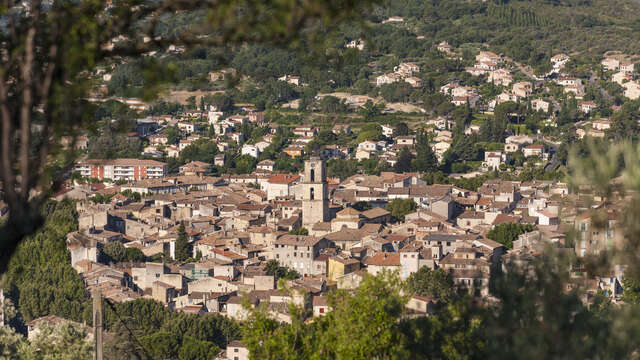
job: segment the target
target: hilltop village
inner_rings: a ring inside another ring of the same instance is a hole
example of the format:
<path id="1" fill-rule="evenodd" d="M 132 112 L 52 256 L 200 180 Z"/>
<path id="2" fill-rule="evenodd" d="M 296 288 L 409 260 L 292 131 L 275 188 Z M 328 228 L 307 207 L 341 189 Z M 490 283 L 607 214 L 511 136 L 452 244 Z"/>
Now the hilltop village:
<path id="1" fill-rule="evenodd" d="M 330 35 L 320 56 L 304 38 L 296 49 L 257 44 L 188 47 L 173 41 L 173 32 L 204 20 L 203 14 L 181 11 L 163 20 L 156 38 L 117 36 L 105 48 L 115 49 L 132 41 L 163 44 L 139 58 L 116 56 L 82 73 L 91 83 L 82 103 L 92 110 L 88 122 L 55 138 L 55 154 L 46 159 L 62 174 L 59 187 L 34 187 L 33 196 L 44 196 L 41 229 L 27 235 L 8 268 L 0 303 L 14 304 L 26 321 L 20 329 L 32 344 L 62 324 L 73 324 L 81 341 L 93 340 L 93 321 L 101 320 L 109 346 L 133 358 L 154 349 L 153 358 L 249 360 L 246 330 L 263 310 L 279 336 L 294 328 L 312 333 L 337 316 L 334 295 L 358 297 L 364 283 L 389 281 L 401 310 L 385 313 L 391 323 L 417 327 L 407 331 L 420 342 L 442 329 L 438 321 L 450 321 L 445 332 L 472 353 L 486 344 L 470 335 L 475 325 L 505 310 L 496 284 L 513 274 L 549 283 L 596 320 L 608 319 L 612 308 L 640 302 L 640 284 L 627 272 L 634 260 L 610 256 L 630 239 L 627 208 L 636 194 L 619 191 L 629 180 L 612 163 L 636 160 L 632 151 L 587 166 L 600 167 L 616 180 L 590 184 L 576 182 L 576 163 L 640 139 L 640 56 L 627 31 L 637 32 L 637 21 L 606 2 L 550 2 L 506 1 L 392 2 L 365 17 L 373 31 L 355 31 L 350 24 Z M 148 62 L 167 69 L 168 84 L 162 81 L 149 101 Z M 555 256 L 568 278 L 547 279 L 534 269 Z M 411 351 L 435 358 L 457 358 L 465 356 L 435 356 L 457 346 L 437 340 L 438 351 L 402 343 Z M 535 312 L 514 316 L 513 324 L 530 315 L 545 325 L 564 317 Z M 0 222 L 10 217 L 5 185 L 0 183 Z M 4 305 L 0 307 L 0 330 L 11 321 Z M 593 272 L 591 260 L 602 255 L 608 262 Z M 482 315 L 451 313 L 460 309 L 482 309 Z M 587 16 L 592 8 L 608 10 L 603 16 Z M 579 308 L 565 305 L 572 322 Z M 592 35 L 609 25 L 607 36 Z M 64 167 L 61 153 L 73 160 Z M 133 332 L 126 324 L 141 323 Z M 599 322 L 588 329 L 607 328 Z"/>
<path id="2" fill-rule="evenodd" d="M 183 167 L 178 177 L 150 177 L 154 170 L 147 170 L 147 178 L 109 187 L 102 184 L 79 184 L 73 189 L 87 193 L 88 198 L 77 202 L 79 230 L 66 235 L 73 268 L 82 276 L 89 290 L 98 289 L 104 297 L 117 303 L 144 297 L 151 298 L 176 311 L 197 314 L 218 313 L 241 321 L 247 316 L 245 298 L 254 306 L 267 303 L 269 312 L 282 321 L 289 321 L 289 302 L 312 309 L 313 316 L 321 316 L 329 310 L 325 294 L 332 289 L 355 289 L 366 274 L 376 275 L 384 271 L 397 271 L 402 280 L 424 267 L 444 270 L 460 288 L 464 288 L 480 299 L 490 299 L 489 284 L 492 276 L 511 264 L 522 264 L 533 259 L 548 246 L 585 255 L 605 250 L 619 235 L 612 227 L 600 236 L 591 236 L 589 209 L 585 206 L 582 213 L 562 213 L 568 203 L 577 198 L 563 182 L 487 180 L 474 192 L 451 185 L 429 185 L 417 174 L 384 172 L 379 175 L 354 175 L 339 182 L 327 177 L 325 163 L 319 156 L 304 161 L 304 172 L 300 174 L 272 174 L 266 169 L 256 175 L 211 177 L 198 174 L 197 163 Z M 588 281 L 591 295 L 602 289 L 614 299 L 621 293 L 621 273 L 600 278 L 576 280 Z M 503 244 L 486 237 L 490 231 L 506 224 L 529 226 L 513 243 Z M 103 255 L 115 244 L 128 250 L 137 249 L 147 261 L 114 262 Z M 415 314 L 430 315 L 439 299 L 414 295 L 406 307 Z M 564 233 L 573 226 L 581 233 L 571 246 Z M 113 162 L 114 170 L 87 170 L 122 172 L 124 161 Z M 88 199 L 106 195 L 106 200 L 98 204 Z M 123 194 L 144 194 L 135 201 Z M 142 163 L 135 166 L 155 166 L 155 163 Z"/>
<path id="3" fill-rule="evenodd" d="M 510 266 L 528 264 L 550 247 L 582 257 L 602 252 L 623 241 L 614 224 L 619 208 L 590 193 L 581 195 L 561 180 L 555 170 L 567 160 L 557 128 L 565 110 L 549 92 L 555 85 L 573 102 L 585 98 L 583 80 L 563 74 L 569 55 L 552 56 L 553 68 L 542 81 L 533 75 L 529 81 L 514 81 L 512 66 L 521 66 L 489 51 L 481 51 L 465 71 L 503 89 L 493 100 L 480 95 L 477 88 L 450 81 L 439 91 L 460 112 L 424 117 L 417 122 L 353 126 L 347 121 L 329 127 L 312 125 L 283 126 L 249 105 L 235 107 L 235 115 L 211 105 L 176 115 L 152 115 L 138 120 L 128 139 L 142 139 L 146 145 L 137 158 L 95 158 L 88 136 L 65 141 L 87 154 L 77 164 L 72 175 L 55 199 L 75 198 L 79 228 L 66 237 L 72 267 L 80 274 L 87 288 L 116 303 L 145 298 L 156 300 L 172 311 L 193 314 L 215 313 L 240 321 L 247 319 L 249 307 L 265 306 L 278 321 L 291 322 L 289 303 L 308 309 L 314 318 L 330 311 L 326 294 L 333 289 L 356 289 L 365 276 L 395 271 L 403 281 L 423 268 L 444 270 L 458 289 L 464 289 L 482 301 L 491 302 L 490 282 Z M 604 108 L 590 99 L 576 102 L 581 121 L 561 126 L 578 139 L 613 137 L 614 122 L 600 115 L 619 111 L 621 107 Z M 616 301 L 622 293 L 623 266 L 601 277 L 584 277 L 582 267 L 575 267 L 573 281 L 586 285 L 585 302 L 599 292 Z M 508 123 L 521 116 L 507 111 L 524 112 L 544 120 L 544 131 L 533 132 L 515 125 L 499 129 L 469 118 L 504 112 Z M 624 97 L 637 98 L 634 66 L 611 57 L 601 63 L 625 89 Z M 375 80 L 377 87 L 405 81 L 413 88 L 423 86 L 416 63 L 404 62 Z M 407 313 L 428 316 L 438 310 L 438 298 L 414 295 L 406 305 Z M 389 112 L 367 96 L 350 95 L 336 102 L 341 106 Z M 606 213 L 611 220 L 605 232 L 594 231 L 591 224 L 593 208 Z M 220 356 L 241 356 L 249 357 L 243 344 L 234 340 Z M 285 75 L 277 80 L 301 87 L 300 77 Z M 447 42 L 439 44 L 438 51 L 448 56 L 456 56 Z M 146 104 L 121 99 L 130 109 L 145 110 Z M 32 327 L 53 321 L 47 317 L 33 320 Z M 481 137 L 490 142 L 473 143 Z"/>

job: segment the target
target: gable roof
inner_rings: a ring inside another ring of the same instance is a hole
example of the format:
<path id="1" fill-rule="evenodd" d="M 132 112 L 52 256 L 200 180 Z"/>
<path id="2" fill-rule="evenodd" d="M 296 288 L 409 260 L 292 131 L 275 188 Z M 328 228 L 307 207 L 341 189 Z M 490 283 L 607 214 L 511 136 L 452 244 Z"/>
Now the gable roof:
<path id="1" fill-rule="evenodd" d="M 280 237 L 275 241 L 275 244 L 282 245 L 310 246 L 314 246 L 323 239 L 323 237 L 307 236 L 293 235 L 288 234 Z"/>
<path id="2" fill-rule="evenodd" d="M 458 216 L 459 219 L 483 219 L 485 218 L 485 214 L 481 212 L 470 211 L 468 210 Z"/>
<path id="3" fill-rule="evenodd" d="M 492 225 L 499 225 L 505 223 L 518 223 L 521 218 L 518 216 L 514 216 L 506 214 L 501 213 L 496 216 L 496 217 L 493 222 Z"/>
<path id="4" fill-rule="evenodd" d="M 379 252 L 371 257 L 365 260 L 365 265 L 384 266 L 400 266 L 400 254 L 396 253 L 383 252 Z"/>
<path id="5" fill-rule="evenodd" d="M 362 212 L 362 215 L 369 219 L 390 215 L 390 212 L 386 210 L 379 207 L 372 207 L 374 208 Z"/>
<path id="6" fill-rule="evenodd" d="M 361 212 L 355 209 L 348 207 L 342 210 L 337 213 L 338 216 L 350 216 L 359 217 L 361 216 Z"/>
<path id="7" fill-rule="evenodd" d="M 312 303 L 314 307 L 319 306 L 328 306 L 328 298 L 325 296 L 313 296 L 312 301 Z"/>
<path id="8" fill-rule="evenodd" d="M 296 181 L 300 178 L 300 176 L 296 174 L 276 174 L 269 179 L 268 182 L 274 184 L 290 184 Z"/>
<path id="9" fill-rule="evenodd" d="M 361 230 L 357 229 L 343 228 L 337 232 L 333 232 L 326 235 L 325 236 L 328 240 L 333 241 L 360 241 L 365 234 Z"/>

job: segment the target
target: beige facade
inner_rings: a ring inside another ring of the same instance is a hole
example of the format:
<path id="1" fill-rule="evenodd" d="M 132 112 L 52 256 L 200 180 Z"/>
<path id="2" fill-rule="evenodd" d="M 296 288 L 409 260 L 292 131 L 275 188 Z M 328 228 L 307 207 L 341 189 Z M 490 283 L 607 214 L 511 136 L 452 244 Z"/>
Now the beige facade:
<path id="1" fill-rule="evenodd" d="M 302 220 L 303 226 L 312 226 L 317 223 L 329 221 L 328 190 L 328 185 L 326 179 L 326 169 L 324 161 L 317 157 L 313 157 L 305 162 L 305 171 L 302 185 Z"/>

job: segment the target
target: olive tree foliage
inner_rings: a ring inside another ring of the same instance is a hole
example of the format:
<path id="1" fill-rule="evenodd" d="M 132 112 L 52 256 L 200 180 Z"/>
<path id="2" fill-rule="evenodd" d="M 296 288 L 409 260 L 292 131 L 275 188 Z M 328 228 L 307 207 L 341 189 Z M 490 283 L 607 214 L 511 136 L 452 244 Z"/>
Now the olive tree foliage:
<path id="1" fill-rule="evenodd" d="M 315 319 L 310 325 L 304 321 L 308 314 L 304 308 L 291 305 L 290 312 L 292 320 L 290 325 L 281 324 L 269 314 L 266 308 L 261 306 L 257 309 L 249 309 L 250 316 L 243 329 L 243 341 L 248 345 L 251 359 L 367 359 L 376 358 L 381 359 L 397 357 L 403 353 L 400 329 L 400 325 L 397 321 L 408 298 L 400 295 L 400 282 L 396 274 L 385 273 L 377 277 L 366 276 L 362 283 L 355 291 L 335 290 L 329 294 L 328 305 L 331 310 L 324 316 Z"/>
<path id="2" fill-rule="evenodd" d="M 91 358 L 93 355 L 93 343 L 87 339 L 87 333 L 88 329 L 82 328 L 79 324 L 63 323 L 54 327 L 44 326 L 36 336 L 30 343 L 31 346 L 27 348 L 24 354 L 20 354 L 22 358 L 38 360 L 54 359 L 75 360 L 82 360 Z"/>
<path id="3" fill-rule="evenodd" d="M 447 302 L 453 299 L 456 294 L 451 276 L 441 269 L 433 270 L 424 265 L 418 271 L 411 274 L 407 279 L 405 283 L 405 290 L 411 295 L 434 297 L 440 301 Z"/>
<path id="4" fill-rule="evenodd" d="M 13 328 L 6 326 L 0 328 L 0 359 L 19 359 L 42 360 L 54 359 L 71 360 L 83 360 L 92 358 L 93 354 L 93 345 L 87 338 L 87 331 L 79 325 L 70 323 L 63 323 L 54 327 L 43 325 L 39 330 L 38 334 L 32 339 L 28 340 L 22 335 L 16 332 Z"/>
<path id="5" fill-rule="evenodd" d="M 588 143 L 586 150 L 573 149 L 570 153 L 568 163 L 573 187 L 578 190 L 585 189 L 595 195 L 599 196 L 603 204 L 615 204 L 621 206 L 615 214 L 616 232 L 621 232 L 622 241 L 613 241 L 608 249 L 597 256 L 589 255 L 584 259 L 588 270 L 595 274 L 608 272 L 614 264 L 621 264 L 625 266 L 625 276 L 640 279 L 640 263 L 638 259 L 640 255 L 640 224 L 637 220 L 640 216 L 640 145 L 629 142 L 620 142 L 608 146 L 607 150 L 603 149 L 595 143 Z M 608 230 L 610 223 L 610 215 L 606 208 L 594 206 L 590 210 L 592 228 L 604 231 Z"/>
<path id="6" fill-rule="evenodd" d="M 460 291 L 431 316 L 421 317 L 407 316 L 401 309 L 406 300 L 394 287 L 401 282 L 384 274 L 376 278 L 365 278 L 361 286 L 350 293 L 338 292 L 330 295 L 330 313 L 307 324 L 303 321 L 305 314 L 302 309 L 292 309 L 292 324 L 281 324 L 264 310 L 253 311 L 244 327 L 244 340 L 254 358 L 276 359 L 299 358 L 347 359 L 362 358 L 459 359 L 634 359 L 640 351 L 640 345 L 637 340 L 640 335 L 640 282 L 638 258 L 640 254 L 640 226 L 637 221 L 640 214 L 640 147 L 631 143 L 618 143 L 604 150 L 594 145 L 582 150 L 574 149 L 571 154 L 568 168 L 573 189 L 592 195 L 580 197 L 582 210 L 591 212 L 591 231 L 609 229 L 612 214 L 617 216 L 617 224 L 613 230 L 621 233 L 605 252 L 595 255 L 579 257 L 570 249 L 558 249 L 556 244 L 550 244 L 530 261 L 511 261 L 505 257 L 501 272 L 492 275 L 491 297 L 482 300 Z M 602 291 L 595 293 L 588 291 L 595 276 L 610 274 L 615 265 L 624 265 L 624 294 L 621 302 L 615 303 Z M 442 277 L 438 280 L 434 273 L 423 270 L 409 278 L 404 290 L 410 295 L 431 295 L 449 287 L 450 282 Z M 594 195 L 607 207 L 581 203 Z M 620 211 L 607 213 L 608 205 L 616 205 Z M 576 211 L 575 205 L 568 202 L 566 211 Z"/>
<path id="7" fill-rule="evenodd" d="M 373 0 L 307 0 L 299 1 L 277 0 L 195 0 L 162 0 L 158 1 L 124 0 L 109 1 L 105 0 L 53 1 L 54 2 L 3 0 L 0 11 L 4 26 L 0 36 L 0 173 L 5 200 L 11 212 L 0 233 L 0 272 L 5 272 L 8 261 L 21 239 L 37 230 L 44 222 L 39 210 L 43 203 L 60 185 L 76 159 L 73 140 L 65 149 L 60 140 L 66 135 L 72 139 L 91 124 L 95 107 L 85 99 L 91 96 L 92 82 L 90 75 L 97 66 L 125 56 L 135 57 L 170 44 L 222 46 L 249 43 L 265 43 L 275 45 L 290 45 L 308 37 L 308 43 L 319 44 L 322 33 L 346 19 L 358 17 Z M 163 16 L 190 10 L 204 10 L 207 14 L 205 22 L 170 38 L 155 37 Z M 146 58 L 144 73 L 146 79 L 145 98 L 151 98 L 168 72 L 155 69 L 153 58 Z"/>

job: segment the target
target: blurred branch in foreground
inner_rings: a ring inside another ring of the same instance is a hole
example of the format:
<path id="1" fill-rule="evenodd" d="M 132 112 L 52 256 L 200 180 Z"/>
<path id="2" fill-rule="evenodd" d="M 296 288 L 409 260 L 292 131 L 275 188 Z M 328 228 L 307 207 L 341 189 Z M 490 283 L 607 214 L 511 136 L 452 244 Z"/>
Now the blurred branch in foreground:
<path id="1" fill-rule="evenodd" d="M 199 44 L 221 46 L 256 42 L 277 45 L 291 45 L 305 37 L 308 42 L 319 42 L 321 32 L 305 30 L 331 28 L 343 20 L 359 17 L 370 4 L 370 0 L 330 1 L 307 0 L 303 1 L 271 0 L 265 1 L 210 0 L 196 1 L 171 0 L 152 2 L 137 0 L 85 0 L 77 2 L 57 1 L 49 3 L 37 0 L 29 2 L 5 1 L 0 11 L 5 29 L 0 35 L 0 175 L 4 198 L 10 209 L 9 216 L 0 233 L 0 273 L 5 272 L 8 261 L 22 238 L 35 232 L 43 223 L 40 207 L 57 190 L 73 166 L 75 139 L 65 149 L 60 145 L 63 137 L 75 138 L 79 131 L 92 124 L 94 109 L 86 99 L 91 95 L 92 85 L 89 75 L 96 66 L 122 56 L 138 56 L 163 46 Z M 185 31 L 172 38 L 155 37 L 160 18 L 178 12 L 198 9 L 207 11 L 206 22 L 192 31 Z M 153 61 L 147 61 L 145 93 L 148 98 L 154 95 L 163 73 L 153 67 Z"/>

